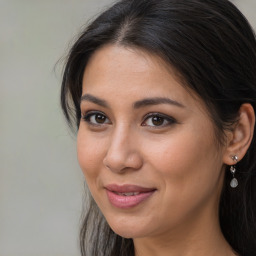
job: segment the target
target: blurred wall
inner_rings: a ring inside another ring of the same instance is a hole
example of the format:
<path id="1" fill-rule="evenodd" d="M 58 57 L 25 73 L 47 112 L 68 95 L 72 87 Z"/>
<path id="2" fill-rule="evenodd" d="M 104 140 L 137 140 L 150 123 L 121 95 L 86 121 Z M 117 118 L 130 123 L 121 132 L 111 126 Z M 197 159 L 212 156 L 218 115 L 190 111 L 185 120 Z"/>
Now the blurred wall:
<path id="1" fill-rule="evenodd" d="M 75 138 L 71 136 L 60 110 L 59 100 L 61 65 L 54 71 L 55 64 L 67 51 L 68 46 L 83 24 L 101 10 L 111 0 L 78 0 L 74 1 L 60 0 L 46 0 L 42 1 L 22 0 L 0 0 L 0 148 L 0 256 L 68 256 L 79 255 L 78 242 L 78 229 L 82 202 L 83 186 L 83 177 L 77 164 Z"/>
<path id="2" fill-rule="evenodd" d="M 59 65 L 54 72 L 55 63 L 67 52 L 69 44 L 85 22 L 112 2 L 111 0 L 52 0 L 37 1 L 27 0 L 0 0 L 0 133 L 0 256 L 71 256 L 79 255 L 78 240 L 79 220 L 81 211 L 83 188 L 83 177 L 77 164 L 75 136 L 71 135 L 66 125 L 59 106 L 59 96 L 61 77 L 61 69 Z M 256 8 L 256 0 L 251 0 L 233 0 L 256 28 L 255 12 Z"/>

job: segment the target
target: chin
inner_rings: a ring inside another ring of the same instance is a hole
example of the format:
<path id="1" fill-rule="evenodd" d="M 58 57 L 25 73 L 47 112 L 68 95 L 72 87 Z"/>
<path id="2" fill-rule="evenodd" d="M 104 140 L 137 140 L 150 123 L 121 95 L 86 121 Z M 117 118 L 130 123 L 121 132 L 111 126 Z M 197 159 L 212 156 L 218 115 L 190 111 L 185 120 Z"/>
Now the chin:
<path id="1" fill-rule="evenodd" d="M 145 236 L 144 232 L 143 232 L 136 230 L 126 230 L 122 227 L 123 228 L 113 228 L 111 227 L 114 232 L 118 235 L 124 238 L 128 238 L 126 239 L 133 238 L 131 239 L 143 237 Z"/>
<path id="2" fill-rule="evenodd" d="M 131 224 L 126 220 L 116 223 L 115 221 L 114 223 L 110 221 L 108 223 L 111 229 L 117 234 L 122 237 L 127 238 L 138 238 L 147 236 L 148 232 L 149 232 L 146 228 L 139 224 L 141 223 L 139 222 L 135 224 Z"/>

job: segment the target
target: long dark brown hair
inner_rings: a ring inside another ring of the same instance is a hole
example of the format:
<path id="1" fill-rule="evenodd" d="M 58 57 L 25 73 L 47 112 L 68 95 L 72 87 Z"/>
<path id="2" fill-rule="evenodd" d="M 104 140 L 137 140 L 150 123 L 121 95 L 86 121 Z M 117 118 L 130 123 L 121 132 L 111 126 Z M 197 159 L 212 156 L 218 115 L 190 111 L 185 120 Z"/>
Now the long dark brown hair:
<path id="1" fill-rule="evenodd" d="M 89 59 L 102 46 L 108 44 L 114 44 L 138 48 L 158 55 L 178 71 L 184 81 L 185 86 L 193 90 L 205 103 L 215 126 L 218 140 L 222 144 L 224 131 L 237 120 L 239 108 L 244 103 L 250 103 L 256 111 L 256 46 L 255 35 L 247 20 L 233 4 L 226 0 L 121 0 L 96 18 L 81 34 L 69 52 L 63 76 L 61 95 L 61 105 L 68 123 L 78 129 L 81 117 L 80 106 L 80 99 L 82 92 L 82 77 Z M 219 216 L 221 228 L 226 239 L 232 247 L 239 255 L 248 256 L 256 256 L 256 134 L 254 130 L 254 137 L 246 155 L 237 165 L 237 178 L 240 184 L 235 190 L 230 188 L 229 184 L 231 176 L 227 170 L 219 208 Z M 80 235 L 81 252 L 83 256 L 134 256 L 134 248 L 132 239 L 125 239 L 114 233 L 108 225 L 89 193 L 89 204 L 86 209 Z"/>

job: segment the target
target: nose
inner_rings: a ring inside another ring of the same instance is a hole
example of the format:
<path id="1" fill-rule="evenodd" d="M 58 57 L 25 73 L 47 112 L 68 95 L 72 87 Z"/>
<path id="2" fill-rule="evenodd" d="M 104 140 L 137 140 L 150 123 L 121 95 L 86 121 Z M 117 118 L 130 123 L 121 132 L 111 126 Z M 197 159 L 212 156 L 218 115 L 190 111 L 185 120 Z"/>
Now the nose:
<path id="1" fill-rule="evenodd" d="M 104 165 L 113 172 L 118 173 L 122 173 L 129 170 L 139 170 L 143 164 L 143 160 L 139 148 L 139 143 L 134 134 L 126 129 L 117 129 L 113 133 L 109 140 L 109 146 L 103 162 Z"/>

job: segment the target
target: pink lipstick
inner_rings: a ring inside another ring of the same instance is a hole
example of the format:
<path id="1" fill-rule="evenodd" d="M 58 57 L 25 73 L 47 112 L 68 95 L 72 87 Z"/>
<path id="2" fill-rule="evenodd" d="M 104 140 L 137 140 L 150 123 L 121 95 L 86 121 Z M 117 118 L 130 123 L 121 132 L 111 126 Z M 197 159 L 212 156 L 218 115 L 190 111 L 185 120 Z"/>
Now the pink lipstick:
<path id="1" fill-rule="evenodd" d="M 112 205 L 118 208 L 129 208 L 137 206 L 139 204 L 150 197 L 156 190 L 155 188 L 146 188 L 134 185 L 120 185 L 113 184 L 105 186 L 107 194 L 109 200 Z"/>

